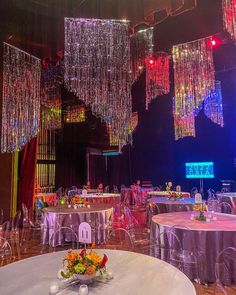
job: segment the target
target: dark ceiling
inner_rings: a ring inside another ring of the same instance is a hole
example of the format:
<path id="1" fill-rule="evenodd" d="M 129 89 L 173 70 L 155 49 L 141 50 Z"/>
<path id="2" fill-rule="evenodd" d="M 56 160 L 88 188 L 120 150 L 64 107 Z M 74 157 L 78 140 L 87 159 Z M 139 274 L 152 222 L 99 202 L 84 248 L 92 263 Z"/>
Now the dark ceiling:
<path id="1" fill-rule="evenodd" d="M 41 58 L 47 56 L 52 56 L 58 50 L 64 49 L 64 17 L 111 18 L 126 18 L 132 21 L 130 25 L 147 22 L 147 18 L 151 22 L 157 22 L 166 17 L 166 14 L 178 14 L 195 6 L 196 0 L 103 0 L 0 0 L 0 10 L 1 14 L 0 21 L 0 40 L 8 42 L 25 50 Z M 211 0 L 203 0 L 205 1 L 212 2 Z M 180 3 L 185 3 L 182 7 Z M 213 0 L 214 3 L 219 0 Z M 155 11 L 157 13 L 149 13 Z"/>

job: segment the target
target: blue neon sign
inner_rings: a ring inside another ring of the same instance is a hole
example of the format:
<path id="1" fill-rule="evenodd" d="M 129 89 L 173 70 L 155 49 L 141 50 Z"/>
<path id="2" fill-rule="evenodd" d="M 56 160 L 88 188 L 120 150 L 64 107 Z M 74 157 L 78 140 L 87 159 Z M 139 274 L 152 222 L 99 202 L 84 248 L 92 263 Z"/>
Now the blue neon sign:
<path id="1" fill-rule="evenodd" d="M 213 162 L 194 162 L 190 163 L 185 163 L 186 173 L 186 178 L 195 178 L 199 179 L 206 178 L 214 178 L 214 166 Z"/>

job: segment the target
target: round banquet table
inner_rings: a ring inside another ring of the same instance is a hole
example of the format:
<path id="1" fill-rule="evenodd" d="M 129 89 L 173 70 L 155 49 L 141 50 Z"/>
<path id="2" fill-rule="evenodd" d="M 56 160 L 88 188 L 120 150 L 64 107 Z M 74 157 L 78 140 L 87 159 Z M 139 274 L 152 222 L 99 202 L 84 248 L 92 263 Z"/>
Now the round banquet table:
<path id="1" fill-rule="evenodd" d="M 195 199 L 193 198 L 185 198 L 177 200 L 173 200 L 166 197 L 156 197 L 154 198 L 149 198 L 147 202 L 149 204 L 153 203 L 157 205 L 158 209 L 159 212 L 156 212 L 157 214 L 160 213 L 179 212 L 184 211 L 192 211 L 195 204 Z"/>
<path id="2" fill-rule="evenodd" d="M 222 193 L 216 194 L 216 195 L 220 202 L 225 202 L 229 203 L 232 207 L 232 214 L 235 214 L 236 216 L 236 193 L 232 192 L 228 192 L 230 193 Z"/>
<path id="3" fill-rule="evenodd" d="M 81 198 L 84 198 L 90 204 L 116 204 L 120 203 L 120 194 L 110 193 L 103 193 L 99 194 L 85 194 L 77 195 Z"/>
<path id="4" fill-rule="evenodd" d="M 148 192 L 153 191 L 153 188 L 124 188 L 122 189 L 121 190 L 121 200 L 128 204 L 133 205 L 138 205 L 145 204 L 146 199 Z"/>
<path id="5" fill-rule="evenodd" d="M 148 197 L 154 197 L 152 196 L 159 197 L 165 197 L 169 196 L 169 192 L 167 191 L 151 191 L 147 193 Z M 188 198 L 190 197 L 190 193 L 186 192 L 181 192 L 181 193 L 183 197 L 184 198 Z M 172 192 L 174 192 L 173 190 Z"/>
<path id="6" fill-rule="evenodd" d="M 91 225 L 92 233 L 92 241 L 94 241 L 98 244 L 102 244 L 106 242 L 106 238 L 107 230 L 113 221 L 113 208 L 111 205 L 101 204 L 91 204 L 90 208 L 84 207 L 75 209 L 66 207 L 50 207 L 42 209 L 43 213 L 41 227 L 41 240 L 43 244 L 49 244 L 53 246 L 63 245 L 65 241 L 69 242 L 72 239 L 70 231 L 66 232 L 66 228 L 63 233 L 64 234 L 53 235 L 61 226 L 66 227 L 71 227 L 78 237 L 78 231 L 80 223 L 85 222 L 89 223 Z"/>
<path id="7" fill-rule="evenodd" d="M 176 234 L 180 241 L 183 249 L 191 251 L 194 249 L 199 259 L 199 264 L 201 265 L 200 278 L 202 282 L 215 282 L 215 274 L 214 269 L 217 255 L 224 249 L 228 247 L 235 247 L 236 243 L 236 216 L 227 214 L 215 213 L 213 215 L 216 219 L 209 222 L 191 220 L 191 216 L 192 212 L 175 212 L 173 213 L 160 214 L 152 217 L 150 238 L 154 241 L 160 241 L 160 233 L 167 232 L 172 227 L 173 232 Z M 236 271 L 236 265 L 232 265 L 231 274 L 233 275 Z M 161 256 L 161 258 L 168 261 L 165 257 Z M 171 247 L 175 248 L 174 243 Z M 191 277 L 191 273 L 187 275 Z"/>
<path id="8" fill-rule="evenodd" d="M 102 255 L 106 253 L 108 257 L 108 261 L 107 266 L 109 271 L 113 272 L 113 279 L 107 283 L 100 283 L 89 285 L 89 295 L 129 295 L 133 294 L 138 295 L 154 295 L 158 294 L 165 295 L 174 295 L 178 294 L 185 295 L 196 295 L 195 288 L 189 279 L 180 271 L 167 263 L 155 258 L 148 256 L 131 252 L 103 249 L 95 250 Z M 49 294 L 49 290 L 50 284 L 56 280 L 58 271 L 62 266 L 62 258 L 66 255 L 67 251 L 62 251 L 33 257 L 16 262 L 0 268 L 0 294 L 9 295 L 21 295 L 44 294 Z M 79 286 L 75 286 L 59 293 L 65 295 L 77 295 Z"/>

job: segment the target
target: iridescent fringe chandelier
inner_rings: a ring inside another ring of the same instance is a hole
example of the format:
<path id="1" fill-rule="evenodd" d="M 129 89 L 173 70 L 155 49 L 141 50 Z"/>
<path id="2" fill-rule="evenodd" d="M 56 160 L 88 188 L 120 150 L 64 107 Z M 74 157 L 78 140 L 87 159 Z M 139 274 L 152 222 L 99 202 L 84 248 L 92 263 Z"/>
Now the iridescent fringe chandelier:
<path id="1" fill-rule="evenodd" d="M 106 124 L 107 130 L 109 141 L 109 145 L 112 146 L 118 146 L 119 142 L 117 135 L 113 132 L 112 127 L 110 124 Z M 128 128 L 130 136 L 131 136 L 134 131 L 138 125 L 138 112 L 133 112 L 132 115 L 132 120 L 130 121 L 129 128 Z"/>
<path id="2" fill-rule="evenodd" d="M 215 75 L 211 42 L 212 38 L 209 37 L 201 39 L 195 41 L 174 46 L 173 49 L 174 74 L 175 86 L 174 116 L 175 124 L 175 138 L 176 140 L 185 136 L 195 136 L 195 123 L 193 125 L 194 117 L 197 116 L 202 106 L 204 99 L 210 95 L 212 91 L 215 91 Z"/>
<path id="3" fill-rule="evenodd" d="M 208 97 L 204 100 L 204 112 L 207 117 L 213 122 L 216 124 L 220 125 L 222 127 L 224 126 L 223 111 L 222 96 L 221 83 L 220 81 L 216 81 L 215 87 L 215 91 L 212 91 Z"/>
<path id="4" fill-rule="evenodd" d="M 62 109 L 61 92 L 61 86 L 63 82 L 63 74 L 62 65 L 60 61 L 57 65 L 49 65 L 42 70 L 41 99 L 41 128 L 49 130 L 58 129 L 62 128 L 62 112 L 61 107 Z"/>
<path id="5" fill-rule="evenodd" d="M 128 127 L 131 120 L 132 112 L 131 85 L 132 81 L 131 76 L 130 53 L 129 25 L 127 21 L 113 20 L 65 18 L 65 85 L 68 90 L 72 92 L 88 106 L 89 105 L 93 113 L 112 126 L 112 130 L 118 136 L 120 148 L 131 140 Z"/>
<path id="6" fill-rule="evenodd" d="M 170 91 L 169 70 L 169 57 L 167 53 L 163 52 L 158 52 L 149 59 L 146 59 L 146 109 L 148 109 L 149 104 L 151 100 L 161 95 L 168 94 Z"/>
<path id="7" fill-rule="evenodd" d="M 3 45 L 3 88 L 2 111 L 2 125 L 1 148 L 1 153 L 12 153 L 19 150 L 34 137 L 36 136 L 39 130 L 40 98 L 40 88 L 41 66 L 39 59 L 9 44 L 5 43 Z"/>
<path id="8" fill-rule="evenodd" d="M 146 60 L 153 55 L 153 29 L 151 26 L 151 28 L 140 30 L 131 36 L 130 40 L 131 56 L 131 63 L 132 73 L 133 79 L 134 81 L 138 79 L 145 67 Z"/>
<path id="9" fill-rule="evenodd" d="M 71 106 L 67 106 L 65 110 L 64 118 L 64 122 L 67 123 L 78 123 L 85 122 L 86 120 L 86 111 L 85 106 L 80 106 L 75 105 Z"/>
<path id="10" fill-rule="evenodd" d="M 222 0 L 223 19 L 225 29 L 227 30 L 233 40 L 236 40 L 236 0 Z"/>

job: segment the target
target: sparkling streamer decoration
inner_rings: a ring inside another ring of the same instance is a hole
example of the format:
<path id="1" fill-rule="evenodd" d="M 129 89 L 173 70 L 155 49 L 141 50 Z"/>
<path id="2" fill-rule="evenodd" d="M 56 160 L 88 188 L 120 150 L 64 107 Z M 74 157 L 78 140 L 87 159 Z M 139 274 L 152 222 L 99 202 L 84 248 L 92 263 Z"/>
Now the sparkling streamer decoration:
<path id="1" fill-rule="evenodd" d="M 40 98 L 40 87 L 41 65 L 39 59 L 7 43 L 3 43 L 3 88 L 2 111 L 2 126 L 1 149 L 1 153 L 12 153 L 19 150 L 34 137 L 36 136 L 39 130 Z"/>
<path id="2" fill-rule="evenodd" d="M 216 81 L 216 84 L 215 91 L 212 91 L 210 95 L 204 100 L 204 112 L 207 117 L 213 122 L 221 126 L 222 128 L 224 125 L 223 113 L 222 94 L 221 87 L 221 83 L 220 81 Z"/>
<path id="3" fill-rule="evenodd" d="M 113 20 L 89 19 L 81 19 L 65 18 L 65 85 L 69 91 L 75 93 L 78 98 L 84 101 L 86 106 L 90 106 L 93 113 L 101 118 L 105 122 L 110 124 L 113 131 L 119 138 L 119 146 L 120 148 L 131 140 L 128 128 L 132 113 L 131 85 L 132 81 L 131 77 L 130 52 L 129 27 L 127 21 Z"/>
<path id="4" fill-rule="evenodd" d="M 177 139 L 187 137 L 189 136 L 194 137 L 196 136 L 195 131 L 195 117 L 193 113 L 189 114 L 190 115 L 181 116 L 176 114 L 175 105 L 175 99 L 173 99 L 173 109 L 174 119 L 175 135 L 175 139 Z"/>
<path id="5" fill-rule="evenodd" d="M 169 70 L 169 57 L 167 53 L 163 52 L 157 52 L 157 53 L 148 59 L 146 59 L 146 109 L 148 109 L 149 104 L 151 100 L 161 95 L 168 94 L 170 91 Z"/>
<path id="6" fill-rule="evenodd" d="M 236 40 L 236 0 L 222 0 L 223 19 L 224 27 L 227 32 L 228 30 L 228 32 L 233 40 Z"/>
<path id="7" fill-rule="evenodd" d="M 79 106 L 73 105 L 75 106 L 67 106 L 65 111 L 64 118 L 64 122 L 67 123 L 78 123 L 85 122 L 86 120 L 86 111 L 84 106 Z"/>
<path id="8" fill-rule="evenodd" d="M 107 131 L 109 139 L 109 142 L 110 146 L 118 146 L 118 142 L 119 143 L 117 135 L 113 132 L 112 127 L 110 124 L 107 124 Z M 136 128 L 138 124 L 138 112 L 133 112 L 132 114 L 132 118 L 129 124 L 129 134 L 131 135 L 134 131 Z"/>
<path id="9" fill-rule="evenodd" d="M 201 39 L 191 42 L 174 46 L 172 54 L 173 54 L 174 69 L 175 91 L 174 113 L 175 123 L 175 138 L 176 140 L 185 136 L 184 134 L 193 134 L 189 136 L 195 136 L 195 127 L 193 123 L 193 115 L 197 116 L 202 107 L 202 104 L 205 98 L 209 96 L 211 92 L 215 90 L 215 76 L 211 43 L 212 39 L 211 37 L 206 37 L 208 38 Z M 184 124 L 176 125 L 184 118 Z M 180 131 L 182 127 L 187 130 Z M 187 123 L 189 118 L 189 124 Z"/>
<path id="10" fill-rule="evenodd" d="M 153 52 L 153 27 L 144 30 L 140 30 L 131 36 L 130 40 L 131 56 L 131 62 L 133 79 L 134 81 L 138 79 L 145 67 L 145 62 L 148 58 L 152 56 Z"/>
<path id="11" fill-rule="evenodd" d="M 41 100 L 41 125 L 43 129 L 51 130 L 58 129 L 62 128 L 62 112 L 61 107 L 62 109 L 61 94 L 61 86 L 63 82 L 63 74 L 62 65 L 63 64 L 59 63 L 55 65 L 51 65 L 47 68 L 42 71 L 42 77 Z"/>

